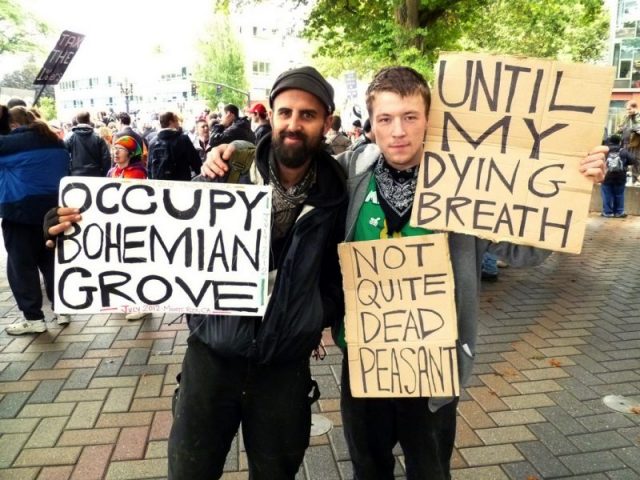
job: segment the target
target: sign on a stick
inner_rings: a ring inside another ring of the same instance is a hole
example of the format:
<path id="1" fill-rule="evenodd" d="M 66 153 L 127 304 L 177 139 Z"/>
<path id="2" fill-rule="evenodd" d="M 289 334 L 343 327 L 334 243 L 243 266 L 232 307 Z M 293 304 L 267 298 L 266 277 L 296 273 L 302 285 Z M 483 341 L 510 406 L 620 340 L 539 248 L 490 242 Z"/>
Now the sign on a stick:
<path id="1" fill-rule="evenodd" d="M 107 179 L 84 177 L 65 177 L 60 185 L 60 205 L 80 208 L 83 219 L 59 236 L 57 243 L 55 273 L 56 279 L 55 297 L 57 313 L 161 312 L 254 315 L 262 315 L 267 306 L 271 207 L 271 192 L 269 187 L 193 182 Z"/>
<path id="2" fill-rule="evenodd" d="M 497 56 L 461 52 L 444 54 L 439 59 L 430 113 L 427 138 L 410 225 L 433 229 L 466 233 L 489 239 L 542 247 L 552 250 L 579 253 L 582 247 L 592 188 L 592 184 L 578 170 L 579 162 L 592 147 L 601 143 L 614 75 L 613 68 L 519 57 Z"/>
<path id="3" fill-rule="evenodd" d="M 393 239 L 344 243 L 339 245 L 339 250 L 346 304 L 345 337 L 347 342 L 351 392 L 354 397 L 445 397 L 459 395 L 459 386 L 456 347 L 457 329 L 453 276 L 446 233 Z"/>
<path id="4" fill-rule="evenodd" d="M 50 53 L 33 83 L 36 85 L 57 85 L 77 52 L 84 39 L 84 35 L 77 33 L 65 30 L 61 34 L 56 44 Z"/>

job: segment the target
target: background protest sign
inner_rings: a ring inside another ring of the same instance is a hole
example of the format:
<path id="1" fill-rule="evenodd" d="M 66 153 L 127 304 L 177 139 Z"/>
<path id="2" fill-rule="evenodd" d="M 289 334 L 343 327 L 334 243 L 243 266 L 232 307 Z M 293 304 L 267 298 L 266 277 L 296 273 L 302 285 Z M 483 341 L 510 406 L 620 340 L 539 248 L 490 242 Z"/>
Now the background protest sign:
<path id="1" fill-rule="evenodd" d="M 411 225 L 471 234 L 496 241 L 503 240 L 560 251 L 580 253 L 593 185 L 578 172 L 579 162 L 591 148 L 601 143 L 614 73 L 613 68 L 507 56 L 494 56 L 461 52 L 444 54 L 439 59 L 429 118 L 428 134 L 412 214 Z"/>
<path id="2" fill-rule="evenodd" d="M 426 397 L 459 396 L 459 386 L 456 349 L 457 327 L 453 276 L 446 233 L 395 239 L 344 243 L 339 245 L 339 251 L 346 305 L 345 334 L 348 351 L 351 392 L 354 397 Z"/>
<path id="3" fill-rule="evenodd" d="M 65 30 L 61 34 L 56 44 L 49 54 L 46 60 L 33 83 L 36 85 L 57 85 L 66 71 L 70 63 L 78 52 L 79 48 L 83 41 L 85 36 L 82 34 Z"/>
<path id="4" fill-rule="evenodd" d="M 56 311 L 60 313 L 164 312 L 213 314 L 228 312 L 243 315 L 262 315 L 267 306 L 270 233 L 271 191 L 268 187 L 197 182 L 178 182 L 80 177 L 65 177 L 60 185 L 60 205 L 80 208 L 83 219 L 58 238 L 56 249 L 55 294 Z"/>

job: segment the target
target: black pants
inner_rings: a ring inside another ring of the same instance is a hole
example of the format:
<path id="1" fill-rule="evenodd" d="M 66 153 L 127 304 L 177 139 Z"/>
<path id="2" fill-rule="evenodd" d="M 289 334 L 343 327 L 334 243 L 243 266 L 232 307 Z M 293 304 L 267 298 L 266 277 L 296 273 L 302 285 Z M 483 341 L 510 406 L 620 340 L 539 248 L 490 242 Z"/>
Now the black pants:
<path id="1" fill-rule="evenodd" d="M 41 225 L 22 224 L 3 219 L 2 228 L 4 243 L 7 253 L 7 275 L 9 284 L 19 309 L 27 320 L 40 320 L 45 318 L 42 309 L 43 300 L 40 279 L 40 271 L 44 279 L 46 294 L 53 305 L 54 267 L 54 251 L 45 247 L 42 229 Z"/>
<path id="2" fill-rule="evenodd" d="M 405 458 L 407 480 L 450 480 L 450 462 L 455 440 L 457 398 L 434 413 L 429 410 L 427 398 L 380 399 L 366 398 L 353 398 L 350 391 L 347 359 L 346 354 L 343 360 L 341 391 L 341 405 L 344 433 L 353 465 L 356 480 L 392 480 L 395 460 L 392 450 L 398 441 L 401 445 Z"/>
<path id="3" fill-rule="evenodd" d="M 174 421 L 169 440 L 169 480 L 206 480 L 217 479 L 222 475 L 224 462 L 240 423 L 249 463 L 250 478 L 254 480 L 293 480 L 302 462 L 309 440 L 311 420 L 310 404 L 308 398 L 311 382 L 308 359 L 282 365 L 268 366 L 257 365 L 245 359 L 230 359 L 217 356 L 205 345 L 196 339 L 190 337 L 184 360 Z"/>

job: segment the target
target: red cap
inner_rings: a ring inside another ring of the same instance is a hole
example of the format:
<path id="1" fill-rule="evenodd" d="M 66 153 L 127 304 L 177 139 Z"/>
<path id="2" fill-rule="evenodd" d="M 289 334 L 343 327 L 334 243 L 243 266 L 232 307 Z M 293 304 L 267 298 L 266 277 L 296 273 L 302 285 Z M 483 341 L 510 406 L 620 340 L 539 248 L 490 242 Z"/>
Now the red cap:
<path id="1" fill-rule="evenodd" d="M 248 110 L 249 113 L 256 113 L 260 114 L 262 113 L 266 113 L 266 109 L 264 105 L 260 103 L 258 103 Z"/>

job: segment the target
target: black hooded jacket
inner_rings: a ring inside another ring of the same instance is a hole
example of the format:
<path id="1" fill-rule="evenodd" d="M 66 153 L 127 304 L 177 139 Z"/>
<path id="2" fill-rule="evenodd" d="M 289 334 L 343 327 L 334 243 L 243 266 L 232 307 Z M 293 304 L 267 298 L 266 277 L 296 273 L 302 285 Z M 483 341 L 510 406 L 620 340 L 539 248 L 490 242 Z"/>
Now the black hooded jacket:
<path id="1" fill-rule="evenodd" d="M 74 176 L 82 176 L 105 177 L 111 166 L 111 161 L 110 148 L 102 137 L 96 134 L 92 126 L 85 124 L 79 124 L 72 128 L 72 134 L 65 141 L 65 145 L 71 156 L 70 174 Z"/>
<path id="2" fill-rule="evenodd" d="M 344 316 L 344 301 L 337 249 L 337 245 L 343 239 L 347 198 L 344 174 L 331 156 L 321 151 L 316 157 L 317 167 L 316 181 L 310 191 L 301 213 L 286 237 L 279 260 L 275 266 L 277 273 L 268 305 L 264 317 L 192 315 L 189 321 L 191 333 L 208 346 L 218 355 L 225 357 L 250 358 L 261 364 L 278 364 L 308 358 L 314 348 L 318 346 L 323 328 L 331 325 Z M 241 178 L 240 183 L 268 184 L 268 160 L 271 147 L 271 138 L 269 134 L 257 147 L 254 168 L 258 181 L 251 182 L 248 178 Z"/>
<path id="3" fill-rule="evenodd" d="M 228 144 L 235 140 L 244 140 L 256 144 L 256 138 L 254 133 L 247 118 L 237 118 L 233 123 L 223 130 L 218 130 L 223 128 L 221 125 L 212 132 L 209 142 L 209 146 L 214 147 L 223 144 Z"/>

